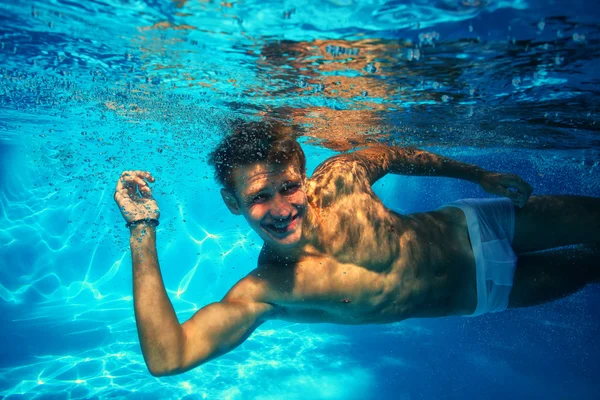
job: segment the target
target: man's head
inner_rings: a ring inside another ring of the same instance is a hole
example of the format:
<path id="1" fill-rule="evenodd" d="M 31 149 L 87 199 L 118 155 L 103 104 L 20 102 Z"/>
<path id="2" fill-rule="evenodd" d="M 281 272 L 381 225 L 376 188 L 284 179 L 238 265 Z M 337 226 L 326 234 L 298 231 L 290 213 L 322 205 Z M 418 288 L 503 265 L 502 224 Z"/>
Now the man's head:
<path id="1" fill-rule="evenodd" d="M 211 154 L 209 162 L 215 169 L 215 178 L 223 187 L 221 194 L 229 210 L 236 215 L 243 215 L 251 226 L 271 248 L 283 249 L 292 247 L 298 243 L 302 236 L 302 223 L 307 211 L 307 200 L 304 188 L 306 158 L 300 146 L 293 137 L 290 129 L 278 123 L 260 122 L 235 122 L 232 134 L 226 136 Z"/>

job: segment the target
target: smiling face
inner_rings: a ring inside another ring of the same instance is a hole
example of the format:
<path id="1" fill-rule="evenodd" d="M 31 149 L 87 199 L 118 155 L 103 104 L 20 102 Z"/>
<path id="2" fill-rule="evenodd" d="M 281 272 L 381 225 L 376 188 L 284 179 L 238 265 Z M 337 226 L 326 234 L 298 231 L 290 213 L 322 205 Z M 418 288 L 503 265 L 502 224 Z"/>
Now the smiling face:
<path id="1" fill-rule="evenodd" d="M 221 193 L 225 202 L 232 213 L 244 216 L 253 230 L 257 232 L 269 247 L 275 250 L 285 251 L 299 244 L 302 238 L 302 225 L 307 212 L 307 198 L 304 188 L 305 177 L 300 171 L 296 163 L 286 164 L 269 164 L 260 162 L 245 166 L 235 168 L 233 172 L 233 180 L 235 184 L 235 193 L 223 188 Z"/>

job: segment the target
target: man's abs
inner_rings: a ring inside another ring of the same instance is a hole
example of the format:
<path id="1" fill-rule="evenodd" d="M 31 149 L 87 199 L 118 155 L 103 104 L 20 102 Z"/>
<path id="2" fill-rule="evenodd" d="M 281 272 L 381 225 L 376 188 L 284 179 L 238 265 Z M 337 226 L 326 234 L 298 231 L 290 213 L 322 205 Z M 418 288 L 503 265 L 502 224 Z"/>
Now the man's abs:
<path id="1" fill-rule="evenodd" d="M 414 285 L 412 306 L 409 317 L 421 318 L 471 314 L 476 307 L 476 294 L 475 263 L 468 233 L 467 224 L 463 213 L 458 208 L 445 208 L 432 212 L 415 214 L 408 216 L 412 222 L 412 230 L 415 239 L 403 247 L 402 267 L 398 269 L 403 281 L 410 279 L 409 271 L 414 269 L 414 274 L 419 276 L 418 282 Z"/>

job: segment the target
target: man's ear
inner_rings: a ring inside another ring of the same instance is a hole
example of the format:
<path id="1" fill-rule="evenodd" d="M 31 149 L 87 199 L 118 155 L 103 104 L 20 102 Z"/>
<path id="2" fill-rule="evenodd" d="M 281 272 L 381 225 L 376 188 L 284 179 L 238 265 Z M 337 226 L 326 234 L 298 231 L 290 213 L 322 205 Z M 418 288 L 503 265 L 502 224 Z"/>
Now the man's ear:
<path id="1" fill-rule="evenodd" d="M 220 192 L 224 202 L 232 214 L 237 215 L 241 215 L 241 211 L 239 207 L 237 199 L 233 193 L 232 193 L 228 190 L 224 188 L 222 188 Z"/>

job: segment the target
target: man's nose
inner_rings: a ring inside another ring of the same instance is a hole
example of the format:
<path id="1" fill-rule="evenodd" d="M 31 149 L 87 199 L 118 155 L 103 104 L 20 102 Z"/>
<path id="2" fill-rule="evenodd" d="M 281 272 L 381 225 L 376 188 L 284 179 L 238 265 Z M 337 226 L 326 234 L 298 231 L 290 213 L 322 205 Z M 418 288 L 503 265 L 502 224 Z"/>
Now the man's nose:
<path id="1" fill-rule="evenodd" d="M 277 194 L 274 198 L 273 206 L 271 212 L 272 217 L 279 219 L 287 219 L 292 215 L 293 211 L 293 206 L 286 197 L 281 195 L 282 194 Z"/>

